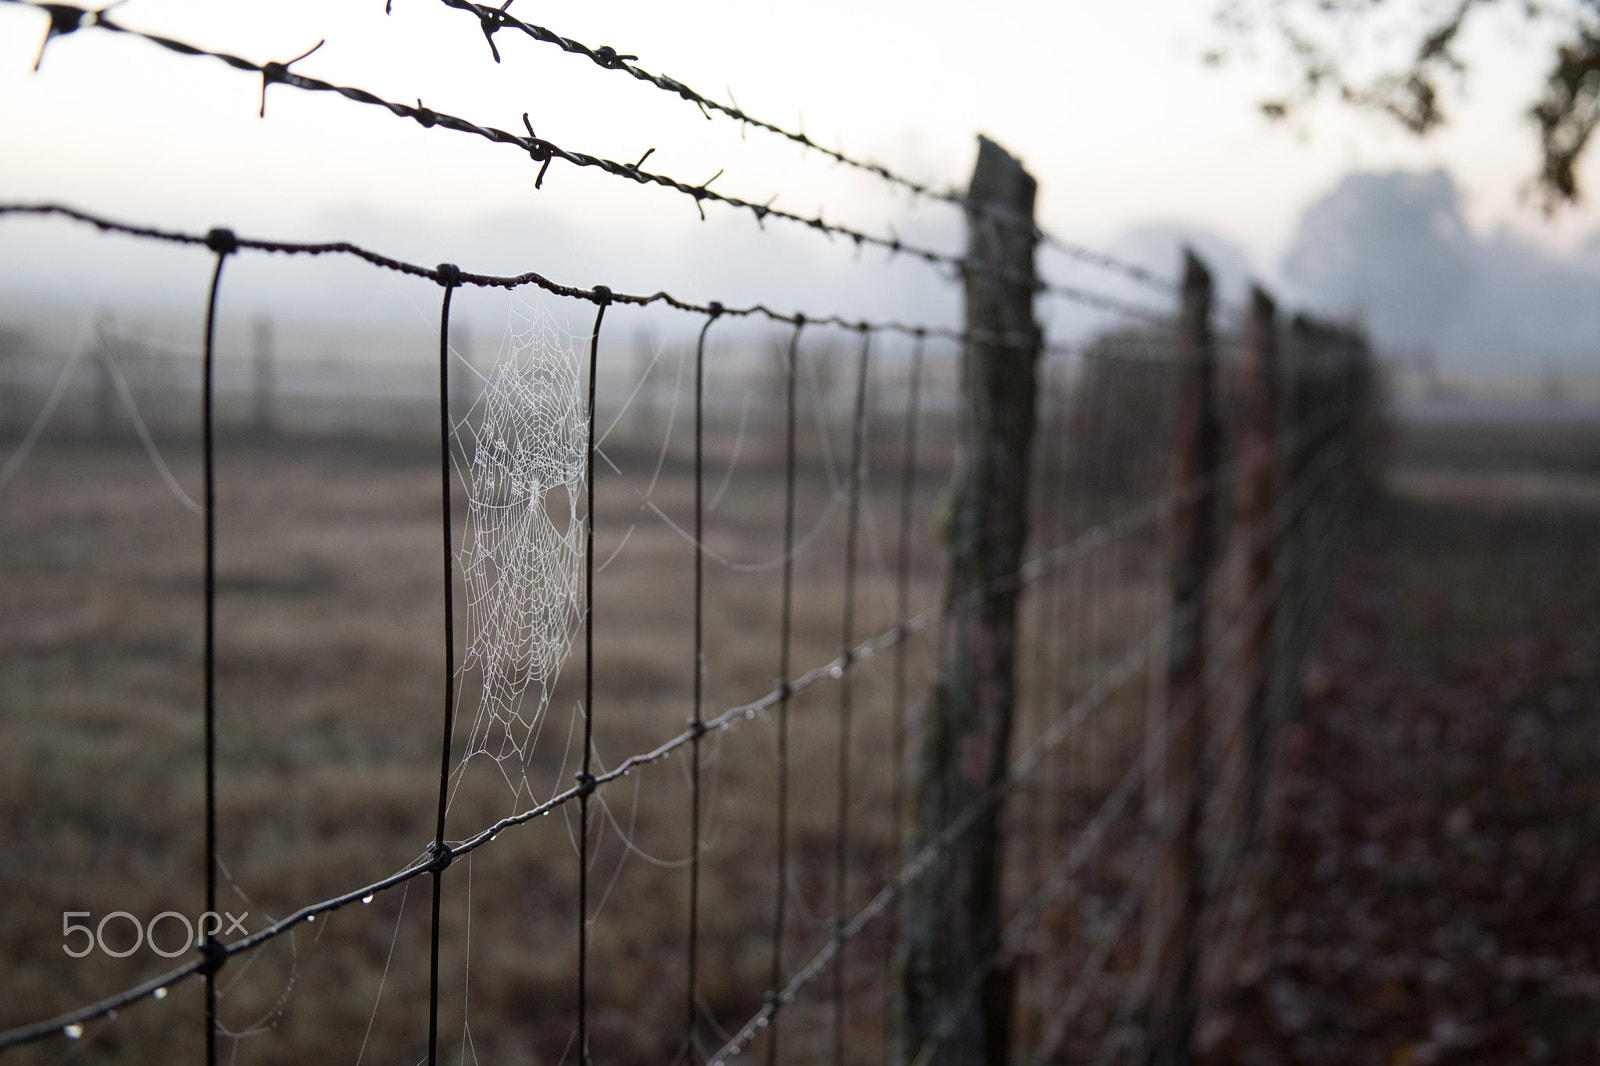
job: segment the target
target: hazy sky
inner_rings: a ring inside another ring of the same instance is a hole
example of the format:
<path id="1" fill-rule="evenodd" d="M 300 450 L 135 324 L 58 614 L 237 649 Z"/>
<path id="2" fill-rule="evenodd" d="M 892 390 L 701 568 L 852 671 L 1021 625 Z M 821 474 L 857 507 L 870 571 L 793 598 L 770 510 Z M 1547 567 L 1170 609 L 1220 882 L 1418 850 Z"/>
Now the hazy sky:
<path id="1" fill-rule="evenodd" d="M 1305 137 L 1267 124 L 1254 108 L 1282 74 L 1270 58 L 1217 71 L 1199 61 L 1213 34 L 1205 0 L 946 3 L 870 2 L 521 3 L 511 11 L 583 42 L 639 55 L 641 64 L 831 144 L 934 183 L 964 185 L 981 131 L 1018 154 L 1040 180 L 1040 222 L 1063 237 L 1102 247 L 1143 222 L 1180 221 L 1226 234 L 1266 273 L 1274 270 L 1301 210 L 1351 170 L 1448 166 L 1464 191 L 1467 220 L 1481 232 L 1506 224 L 1553 248 L 1571 247 L 1600 228 L 1595 208 L 1569 211 L 1548 224 L 1516 194 L 1535 167 L 1533 132 L 1520 116 L 1546 61 L 1536 38 L 1500 12 L 1476 25 L 1461 50 L 1477 65 L 1452 127 L 1423 143 L 1332 107 L 1311 114 Z M 139 40 L 90 30 L 51 42 L 39 74 L 29 71 L 46 20 L 41 11 L 0 3 L 0 200 L 54 200 L 133 220 L 197 229 L 225 223 L 251 235 L 391 241 L 394 253 L 494 270 L 542 269 L 574 283 L 668 287 L 696 299 L 764 298 L 785 304 L 783 255 L 848 279 L 853 250 L 798 228 L 769 222 L 765 238 L 746 217 L 709 204 L 704 224 L 687 198 L 557 163 L 536 193 L 534 165 L 515 148 L 417 124 L 331 95 L 274 86 L 259 120 L 260 80 L 204 58 L 178 57 Z M 696 183 L 723 169 L 715 189 L 807 214 L 959 247 L 956 213 L 936 203 L 912 209 L 903 196 L 769 135 L 706 119 L 681 100 L 506 30 L 496 38 L 506 61 L 496 67 L 474 18 L 433 0 L 396 0 L 388 18 L 379 0 L 135 0 L 116 9 L 119 22 L 260 60 L 291 58 L 325 37 L 327 43 L 295 70 L 517 131 L 527 110 L 538 134 L 568 148 L 631 162 L 653 147 L 648 167 Z M 19 258 L 37 257 L 62 229 L 1 224 L 12 282 Z M 518 237 L 495 247 L 497 227 Z"/>

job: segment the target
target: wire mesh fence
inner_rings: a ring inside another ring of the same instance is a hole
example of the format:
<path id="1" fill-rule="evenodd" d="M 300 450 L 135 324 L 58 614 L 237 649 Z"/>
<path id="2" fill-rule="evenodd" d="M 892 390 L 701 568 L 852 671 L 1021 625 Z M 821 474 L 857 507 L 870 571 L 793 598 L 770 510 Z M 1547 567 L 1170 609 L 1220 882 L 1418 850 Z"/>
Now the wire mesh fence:
<path id="1" fill-rule="evenodd" d="M 0 1052 L 46 1062 L 86 1047 L 111 1060 L 729 1062 L 1177 1061 L 1248 932 L 1272 740 L 1289 719 L 1338 571 L 1373 433 L 1373 370 L 1361 337 L 1300 318 L 1285 328 L 1262 293 L 1236 324 L 1214 312 L 1206 268 L 1191 256 L 1182 286 L 1050 235 L 979 188 L 944 192 L 834 151 L 833 159 L 966 212 L 970 250 L 953 256 L 738 198 L 524 136 L 124 26 L 104 12 L 26 3 L 47 13 L 49 39 L 96 28 L 259 76 L 268 85 L 325 93 L 521 149 L 544 172 L 557 160 L 931 261 L 967 286 L 965 328 L 720 303 L 408 263 L 355 245 L 280 242 L 133 225 L 60 204 L 0 204 L 0 225 L 40 216 L 206 257 L 212 270 L 190 338 L 174 342 L 100 319 L 64 348 L 10 360 L 0 549 L 8 563 L 5 812 L 26 861 L 6 873 L 8 985 Z M 437 292 L 430 373 L 402 390 L 386 365 L 342 393 L 325 378 L 294 392 L 269 327 L 228 333 L 230 262 L 255 255 L 345 257 Z M 496 63 L 496 34 L 512 29 L 778 137 L 809 139 L 496 8 L 445 0 L 478 18 Z M 1041 243 L 1137 283 L 1166 306 L 1054 283 L 1033 264 Z M 1032 301 L 1079 299 L 1130 323 L 1083 345 L 1044 337 Z M 460 308 L 500 290 L 508 323 L 492 361 L 468 349 Z M 628 344 L 647 308 L 668 308 L 695 324 L 691 345 Z M 383 418 L 384 433 L 356 432 L 355 397 Z"/>

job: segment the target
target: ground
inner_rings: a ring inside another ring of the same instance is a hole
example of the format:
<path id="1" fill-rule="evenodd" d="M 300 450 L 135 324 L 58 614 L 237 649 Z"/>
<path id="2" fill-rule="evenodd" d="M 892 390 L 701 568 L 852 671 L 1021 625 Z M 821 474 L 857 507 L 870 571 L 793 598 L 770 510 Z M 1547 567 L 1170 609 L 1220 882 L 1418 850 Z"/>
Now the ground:
<path id="1" fill-rule="evenodd" d="M 1412 434 L 1391 493 L 1375 502 L 1360 532 L 1302 715 L 1283 738 L 1273 834 L 1259 884 L 1261 923 L 1218 1012 L 1203 1025 L 1207 1063 L 1593 1063 L 1600 1057 L 1600 640 L 1600 510 L 1591 444 L 1544 455 L 1534 476 L 1510 437 L 1476 455 L 1446 454 L 1439 433 Z"/>

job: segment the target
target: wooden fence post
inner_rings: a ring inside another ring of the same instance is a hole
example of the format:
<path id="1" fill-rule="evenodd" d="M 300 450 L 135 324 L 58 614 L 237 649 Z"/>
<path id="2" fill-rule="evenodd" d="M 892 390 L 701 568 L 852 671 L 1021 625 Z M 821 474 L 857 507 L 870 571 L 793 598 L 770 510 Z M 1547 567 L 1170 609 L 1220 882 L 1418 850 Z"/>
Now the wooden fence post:
<path id="1" fill-rule="evenodd" d="M 1236 520 L 1246 547 L 1244 579 L 1239 597 L 1245 631 L 1240 650 L 1239 674 L 1247 684 L 1238 752 L 1242 777 L 1241 824 L 1237 829 L 1238 858 L 1249 854 L 1256 847 L 1265 796 L 1270 735 L 1275 715 L 1271 705 L 1277 668 L 1275 641 L 1280 589 L 1275 587 L 1283 532 L 1279 506 L 1278 438 L 1280 430 L 1281 385 L 1274 300 L 1263 290 L 1255 287 L 1251 295 L 1245 334 L 1245 369 L 1251 404 L 1238 449 L 1241 468 L 1236 497 Z"/>
<path id="2" fill-rule="evenodd" d="M 1208 657 L 1207 580 L 1213 568 L 1217 490 L 1206 479 L 1216 472 L 1220 433 L 1215 395 L 1214 345 L 1211 328 L 1212 280 L 1208 270 L 1192 251 L 1186 251 L 1181 313 L 1176 348 L 1178 386 L 1173 531 L 1173 612 L 1168 637 L 1166 699 L 1150 731 L 1151 825 L 1158 855 L 1146 919 L 1146 952 L 1152 975 L 1148 1022 L 1149 1060 L 1155 1066 L 1178 1066 L 1189 1061 L 1196 1011 L 1199 919 L 1204 898 L 1199 839 L 1203 793 L 1203 751 L 1208 715 L 1204 669 Z"/>
<path id="3" fill-rule="evenodd" d="M 896 1005 L 895 1061 L 903 1064 L 922 1058 L 931 1066 L 1002 1066 L 1006 1060 L 1012 979 L 1006 968 L 992 968 L 974 989 L 971 977 L 992 960 L 1000 945 L 1000 805 L 996 789 L 1007 762 L 1015 693 L 1017 575 L 1026 528 L 1026 501 L 1035 412 L 1039 333 L 1032 310 L 1035 180 L 1000 146 L 982 137 L 970 191 L 966 319 L 971 338 L 963 356 L 964 427 L 946 531 L 949 554 L 938 680 L 929 700 L 912 722 L 907 841 L 910 856 L 940 840 L 942 846 L 922 877 L 909 884 L 902 901 L 901 979 Z"/>

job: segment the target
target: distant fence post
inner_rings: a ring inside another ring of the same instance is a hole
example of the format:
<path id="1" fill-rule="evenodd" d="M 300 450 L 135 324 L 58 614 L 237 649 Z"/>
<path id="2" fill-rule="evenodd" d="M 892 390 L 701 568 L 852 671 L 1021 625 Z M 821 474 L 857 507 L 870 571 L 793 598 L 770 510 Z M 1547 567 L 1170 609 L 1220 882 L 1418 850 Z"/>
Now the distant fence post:
<path id="1" fill-rule="evenodd" d="M 1035 180 L 1000 146 L 981 136 L 968 209 L 968 268 L 965 280 L 967 342 L 962 365 L 965 416 L 946 532 L 949 554 L 938 681 L 912 724 L 907 837 L 910 855 L 940 843 L 923 876 L 908 885 L 902 903 L 902 971 L 896 1006 L 895 1062 L 950 1066 L 1001 1066 L 1006 1062 L 1011 993 L 1010 971 L 991 966 L 1000 944 L 999 784 L 1007 761 L 1015 695 L 1017 577 L 1026 529 L 1026 497 L 1034 423 L 1039 333 L 1032 314 Z"/>
<path id="2" fill-rule="evenodd" d="M 1245 679 L 1244 720 L 1238 734 L 1236 759 L 1241 771 L 1241 817 L 1234 843 L 1240 858 L 1257 845 L 1266 787 L 1268 750 L 1274 713 L 1272 702 L 1278 666 L 1274 639 L 1281 590 L 1275 587 L 1278 562 L 1284 534 L 1279 516 L 1278 459 L 1281 387 L 1275 302 L 1263 289 L 1254 288 L 1251 295 L 1245 334 L 1245 372 L 1250 403 L 1237 452 L 1241 467 L 1235 505 L 1236 522 L 1245 547 L 1245 567 L 1239 599 L 1245 631 L 1241 645 L 1239 675 Z"/>
<path id="3" fill-rule="evenodd" d="M 1259 853 L 1277 703 L 1279 660 L 1276 636 L 1280 612 L 1279 557 L 1284 538 L 1279 456 L 1281 379 L 1278 351 L 1275 301 L 1258 286 L 1250 294 L 1244 326 L 1239 415 L 1232 455 L 1236 470 L 1228 519 L 1228 540 L 1238 545 L 1242 563 L 1235 586 L 1226 592 L 1224 627 L 1230 634 L 1217 642 L 1234 645 L 1235 664 L 1225 672 L 1237 681 L 1226 685 L 1210 727 L 1215 743 L 1215 768 L 1208 778 L 1205 882 L 1211 895 L 1201 919 L 1202 954 L 1196 999 L 1203 1016 L 1214 1000 L 1228 995 L 1229 979 L 1255 909 L 1255 858 Z"/>
<path id="4" fill-rule="evenodd" d="M 1186 251 L 1181 314 L 1176 342 L 1178 384 L 1173 524 L 1172 618 L 1169 630 L 1165 702 L 1158 706 L 1149 734 L 1150 818 L 1158 854 L 1146 919 L 1146 961 L 1152 975 L 1148 1022 L 1150 1064 L 1176 1066 L 1189 1061 L 1197 1004 L 1198 934 L 1204 887 L 1199 846 L 1204 739 L 1208 718 L 1204 666 L 1209 654 L 1207 626 L 1208 580 L 1213 568 L 1217 487 L 1206 480 L 1216 473 L 1220 434 L 1215 389 L 1214 344 L 1211 327 L 1212 281 L 1209 271 L 1192 251 Z"/>

